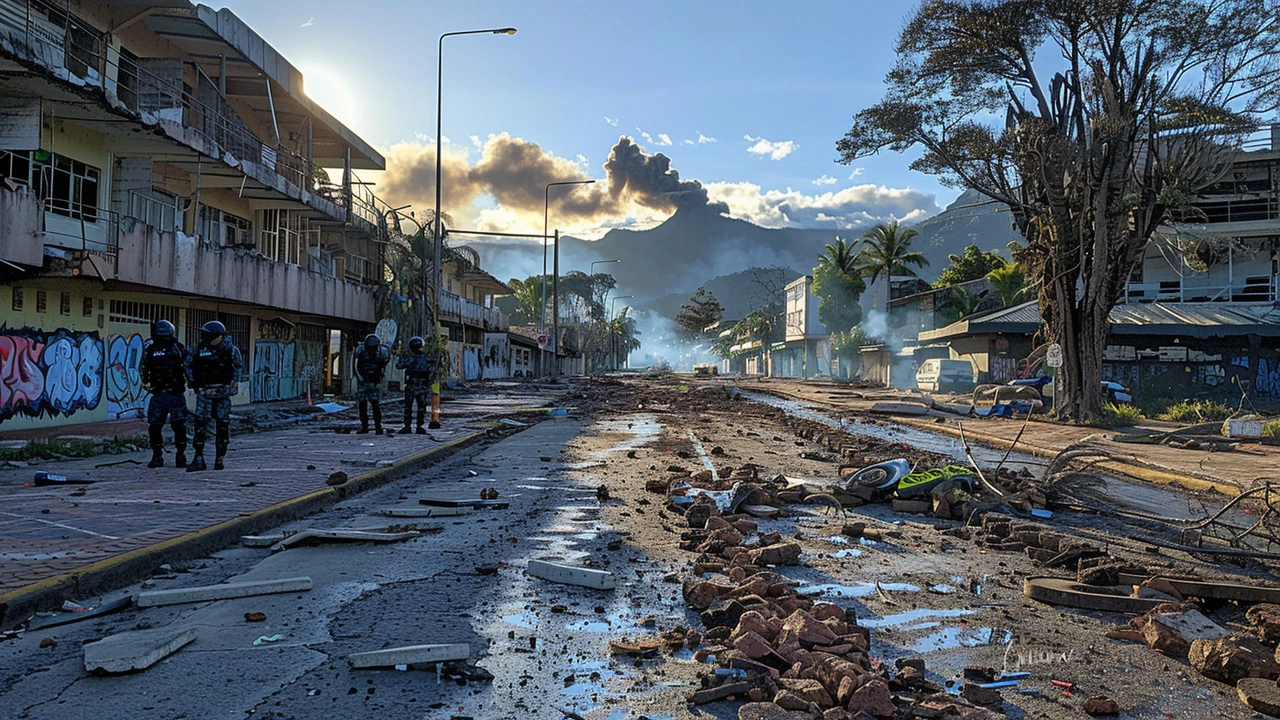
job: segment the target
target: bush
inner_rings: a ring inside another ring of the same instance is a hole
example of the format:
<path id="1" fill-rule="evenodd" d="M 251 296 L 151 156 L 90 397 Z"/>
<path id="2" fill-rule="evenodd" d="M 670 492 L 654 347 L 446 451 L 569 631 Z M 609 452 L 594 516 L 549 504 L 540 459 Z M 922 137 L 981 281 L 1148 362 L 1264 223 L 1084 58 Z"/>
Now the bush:
<path id="1" fill-rule="evenodd" d="M 1234 414 L 1234 410 L 1220 401 L 1207 400 L 1183 401 L 1171 405 L 1158 415 L 1158 419 L 1175 422 L 1194 423 L 1225 420 Z"/>
<path id="2" fill-rule="evenodd" d="M 1122 404 L 1108 403 L 1104 408 L 1104 418 L 1096 424 L 1104 427 L 1115 428 L 1131 426 L 1147 418 L 1138 407 L 1128 404 Z"/>
<path id="3" fill-rule="evenodd" d="M 1280 439 L 1280 420 L 1274 420 L 1264 423 L 1262 431 L 1262 437 L 1272 439 Z"/>
<path id="4" fill-rule="evenodd" d="M 40 460 L 51 460 L 69 458 L 79 458 L 90 457 L 98 454 L 98 447 L 93 441 L 87 440 L 32 440 L 22 447 L 14 449 L 0 449 L 0 461 L 13 460 L 17 461 Z"/>

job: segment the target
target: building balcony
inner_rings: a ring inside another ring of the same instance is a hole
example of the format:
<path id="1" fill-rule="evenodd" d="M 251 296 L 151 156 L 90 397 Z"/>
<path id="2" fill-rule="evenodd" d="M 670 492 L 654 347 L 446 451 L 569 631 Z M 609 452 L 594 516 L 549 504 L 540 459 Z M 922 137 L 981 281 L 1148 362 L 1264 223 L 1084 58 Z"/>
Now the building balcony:
<path id="1" fill-rule="evenodd" d="M 439 297 L 438 313 L 440 322 L 447 322 L 482 328 L 491 332 L 506 332 L 509 327 L 509 317 L 495 308 L 486 307 L 442 290 Z"/>
<path id="2" fill-rule="evenodd" d="M 1280 276 L 1257 275 L 1235 279 L 1227 283 L 1214 284 L 1206 282 L 1206 278 L 1193 276 L 1186 279 L 1147 283 L 1129 283 L 1120 304 L 1163 302 L 1280 302 Z"/>

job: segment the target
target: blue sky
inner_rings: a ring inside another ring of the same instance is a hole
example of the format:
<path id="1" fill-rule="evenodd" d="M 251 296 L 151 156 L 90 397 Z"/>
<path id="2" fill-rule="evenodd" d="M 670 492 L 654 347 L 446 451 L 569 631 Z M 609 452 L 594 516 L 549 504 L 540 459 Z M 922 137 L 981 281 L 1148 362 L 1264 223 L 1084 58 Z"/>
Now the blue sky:
<path id="1" fill-rule="evenodd" d="M 848 167 L 836 164 L 834 144 L 847 128 L 852 113 L 880 99 L 883 76 L 893 60 L 892 45 L 911 3 L 811 0 L 785 4 L 755 1 L 685 0 L 627 4 L 597 0 L 429 2 L 306 0 L 233 0 L 226 3 L 303 72 L 308 93 L 374 145 L 388 151 L 392 173 L 401 172 L 391 191 L 421 206 L 425 173 L 407 174 L 434 162 L 436 39 L 442 31 L 517 26 L 517 36 L 478 35 L 445 40 L 444 133 L 453 146 L 457 183 L 445 178 L 445 195 L 466 176 L 476 186 L 446 203 L 461 220 L 503 230 L 540 224 L 542 187 L 536 188 L 537 203 L 508 188 L 484 186 L 518 181 L 489 172 L 482 182 L 466 174 L 481 160 L 491 136 L 508 135 L 554 159 L 557 171 L 604 180 L 603 164 L 621 135 L 632 136 L 646 154 L 665 153 L 682 178 L 706 184 L 712 200 L 727 201 L 733 215 L 767 225 L 825 227 L 905 216 L 917 219 L 946 205 L 957 193 L 907 168 L 909 158 L 889 153 Z M 566 218 L 567 230 L 585 232 L 610 225 L 659 222 L 670 211 L 634 203 Z"/>

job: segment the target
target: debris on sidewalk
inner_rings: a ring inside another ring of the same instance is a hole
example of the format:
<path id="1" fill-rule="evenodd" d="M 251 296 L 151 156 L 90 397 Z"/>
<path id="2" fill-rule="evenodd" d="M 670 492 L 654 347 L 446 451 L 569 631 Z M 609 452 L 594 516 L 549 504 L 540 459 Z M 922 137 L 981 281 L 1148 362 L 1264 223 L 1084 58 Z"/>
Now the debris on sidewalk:
<path id="1" fill-rule="evenodd" d="M 422 534 L 418 531 L 386 532 L 373 532 L 357 530 L 334 530 L 306 529 L 288 536 L 271 546 L 273 552 L 302 546 L 336 542 L 360 542 L 389 543 L 400 542 L 418 537 Z M 442 525 L 437 529 L 443 529 Z"/>
<path id="2" fill-rule="evenodd" d="M 355 653 L 348 656 L 348 660 L 353 668 L 365 668 L 426 665 L 449 661 L 466 660 L 470 658 L 470 647 L 466 644 L 426 644 Z"/>
<path id="3" fill-rule="evenodd" d="M 81 479 L 70 479 L 63 475 L 41 471 L 34 474 L 33 483 L 35 487 L 44 487 L 68 485 L 89 485 L 97 483 L 93 480 Z"/>
<path id="4" fill-rule="evenodd" d="M 198 633 L 195 627 L 167 627 L 163 628 L 125 632 L 110 636 L 98 641 L 84 645 L 84 667 L 87 672 L 120 673 L 144 670 L 195 640 Z"/>
<path id="5" fill-rule="evenodd" d="M 80 607 L 73 610 L 35 616 L 28 622 L 27 631 L 59 626 L 99 617 L 121 611 L 133 605 L 133 598 L 129 596 L 123 596 L 90 608 Z"/>
<path id="6" fill-rule="evenodd" d="M 308 591 L 312 589 L 312 582 L 310 577 L 303 576 L 273 580 L 223 583 L 224 584 L 165 590 L 151 590 L 139 592 L 133 601 L 139 607 L 150 607 L 246 597 L 269 594 Z"/>

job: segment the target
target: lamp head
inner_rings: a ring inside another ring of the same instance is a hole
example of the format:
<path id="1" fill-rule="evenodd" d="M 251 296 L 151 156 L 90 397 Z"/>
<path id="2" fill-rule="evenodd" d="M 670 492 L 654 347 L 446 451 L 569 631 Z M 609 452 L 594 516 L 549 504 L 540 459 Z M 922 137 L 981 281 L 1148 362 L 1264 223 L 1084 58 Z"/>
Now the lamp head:
<path id="1" fill-rule="evenodd" d="M 493 31 L 494 34 L 499 34 L 514 35 L 517 33 L 517 29 L 513 27 L 509 27 L 507 28 L 498 29 Z"/>

